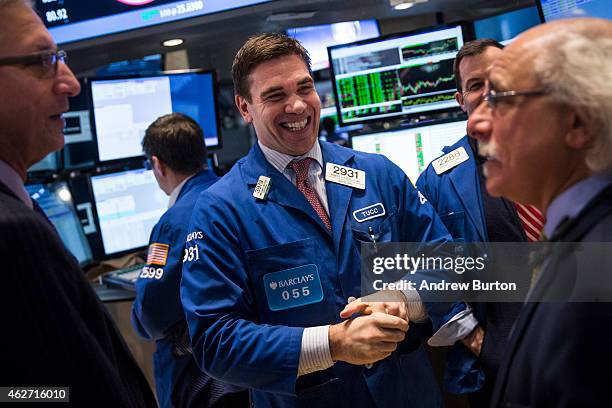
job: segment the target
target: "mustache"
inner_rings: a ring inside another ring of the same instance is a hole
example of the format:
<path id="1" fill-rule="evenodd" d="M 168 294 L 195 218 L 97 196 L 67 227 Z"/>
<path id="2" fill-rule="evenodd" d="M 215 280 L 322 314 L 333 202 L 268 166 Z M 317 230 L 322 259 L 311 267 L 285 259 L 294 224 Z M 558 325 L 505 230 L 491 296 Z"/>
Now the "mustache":
<path id="1" fill-rule="evenodd" d="M 478 144 L 478 154 L 483 157 L 495 158 L 497 154 L 497 145 L 491 142 L 487 142 L 479 141 Z"/>

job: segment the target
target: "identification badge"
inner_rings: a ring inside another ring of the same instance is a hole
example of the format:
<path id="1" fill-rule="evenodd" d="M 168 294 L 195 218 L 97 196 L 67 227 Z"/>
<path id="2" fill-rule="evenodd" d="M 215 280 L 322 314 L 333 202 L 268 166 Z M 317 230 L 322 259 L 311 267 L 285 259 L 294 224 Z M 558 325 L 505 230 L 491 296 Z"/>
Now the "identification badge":
<path id="1" fill-rule="evenodd" d="M 365 190 L 365 180 L 366 174 L 364 171 L 347 167 L 332 163 L 326 163 L 326 172 L 325 179 L 328 181 L 347 186 L 363 190 Z"/>
<path id="2" fill-rule="evenodd" d="M 263 200 L 265 200 L 269 192 L 271 184 L 271 179 L 268 177 L 261 175 L 263 176 L 260 176 L 254 190 L 253 195 L 256 198 Z"/>
<path id="3" fill-rule="evenodd" d="M 459 147 L 451 152 L 433 161 L 433 165 L 435 172 L 439 175 L 447 171 L 468 160 L 469 157 L 464 147 Z"/>
<path id="4" fill-rule="evenodd" d="M 361 223 L 362 222 L 379 217 L 384 216 L 386 213 L 385 209 L 382 203 L 377 203 L 367 207 L 357 210 L 353 212 L 353 216 L 357 222 Z"/>
<path id="5" fill-rule="evenodd" d="M 301 266 L 281 271 L 269 273 L 263 276 L 263 282 L 269 307 L 273 311 L 277 311 L 289 309 L 319 302 L 323 300 L 323 292 L 317 266 L 313 264 Z"/>

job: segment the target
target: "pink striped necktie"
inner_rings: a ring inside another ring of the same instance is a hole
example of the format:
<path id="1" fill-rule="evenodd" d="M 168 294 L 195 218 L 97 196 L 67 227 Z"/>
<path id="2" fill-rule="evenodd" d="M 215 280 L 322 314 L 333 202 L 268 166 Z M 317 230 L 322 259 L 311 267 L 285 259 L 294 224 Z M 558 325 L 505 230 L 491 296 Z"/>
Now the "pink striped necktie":
<path id="1" fill-rule="evenodd" d="M 321 219 L 330 232 L 332 228 L 331 223 L 327 213 L 316 193 L 308 181 L 308 175 L 310 164 L 314 159 L 310 158 L 306 158 L 298 161 L 292 161 L 287 165 L 296 173 L 296 186 L 300 192 L 304 195 L 307 200 Z"/>
<path id="2" fill-rule="evenodd" d="M 543 227 L 544 227 L 545 219 L 542 213 L 538 209 L 531 205 L 527 205 L 516 203 L 515 204 L 516 209 L 529 242 L 533 242 L 538 241 L 541 235 Z"/>

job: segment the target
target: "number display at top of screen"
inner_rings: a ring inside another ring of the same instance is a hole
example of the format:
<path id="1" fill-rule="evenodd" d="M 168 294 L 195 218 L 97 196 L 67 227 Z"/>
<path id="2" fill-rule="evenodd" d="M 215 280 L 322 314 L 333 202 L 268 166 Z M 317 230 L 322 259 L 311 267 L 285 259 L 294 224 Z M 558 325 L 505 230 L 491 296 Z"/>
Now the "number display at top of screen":
<path id="1" fill-rule="evenodd" d="M 88 2 L 81 0 L 36 0 L 36 8 L 57 43 L 66 43 L 149 26 L 228 10 L 271 1 L 272 0 L 185 0 L 181 1 L 171 0 L 97 0 L 93 2 Z"/>

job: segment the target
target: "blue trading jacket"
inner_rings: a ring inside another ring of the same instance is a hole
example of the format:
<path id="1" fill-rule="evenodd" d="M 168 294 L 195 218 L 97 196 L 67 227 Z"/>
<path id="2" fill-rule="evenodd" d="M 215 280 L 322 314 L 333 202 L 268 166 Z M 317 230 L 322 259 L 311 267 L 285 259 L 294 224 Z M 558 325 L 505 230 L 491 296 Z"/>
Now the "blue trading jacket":
<path id="1" fill-rule="evenodd" d="M 450 233 L 456 241 L 475 242 L 487 242 L 488 240 L 478 173 L 473 150 L 470 146 L 468 136 L 465 136 L 452 146 L 443 148 L 443 153 L 446 154 L 460 147 L 464 147 L 470 159 L 438 176 L 431 163 L 421 175 L 417 181 L 417 187 L 433 206 Z M 448 354 L 447 364 L 444 381 L 444 386 L 448 391 L 456 393 L 466 393 L 478 390 L 484 382 L 484 372 L 477 367 L 476 358 L 468 349 L 461 344 L 455 344 Z M 474 315 L 478 321 L 484 321 L 485 313 L 485 305 L 481 303 L 473 305 Z M 452 313 L 447 314 L 442 320 L 441 325 L 450 319 L 461 308 L 458 303 Z"/>
<path id="2" fill-rule="evenodd" d="M 192 355 L 185 352 L 184 347 L 178 347 L 181 335 L 181 328 L 185 329 L 185 318 L 179 295 L 179 288 L 187 229 L 193 208 L 199 194 L 213 184 L 218 178 L 211 170 L 203 170 L 192 177 L 184 184 L 174 205 L 166 211 L 152 231 L 149 245 L 156 245 L 162 256 L 167 251 L 167 260 L 145 265 L 136 284 L 137 295 L 132 308 L 132 323 L 136 330 L 142 337 L 156 341 L 156 351 L 154 355 L 154 369 L 158 400 L 161 407 L 171 407 L 173 398 L 177 400 L 186 400 L 187 396 L 172 395 L 178 388 L 188 390 L 183 385 L 200 374 Z"/>
<path id="3" fill-rule="evenodd" d="M 418 325 L 412 324 L 406 339 L 391 356 L 369 368 L 337 362 L 332 368 L 297 377 L 303 328 L 338 323 L 340 313 L 350 296 L 360 297 L 360 242 L 370 240 L 369 227 L 378 237 L 378 241 L 441 242 L 451 239 L 431 206 L 423 200 L 402 171 L 384 156 L 361 153 L 326 142 L 320 142 L 324 161 L 362 170 L 366 172 L 366 189 L 360 190 L 326 181 L 327 194 L 333 233 L 329 232 L 305 198 L 290 181 L 268 163 L 257 145 L 220 181 L 200 196 L 193 213 L 187 245 L 194 253 L 193 260 L 184 262 L 181 293 L 195 357 L 202 368 L 213 376 L 235 384 L 251 388 L 251 397 L 256 407 L 332 406 L 337 407 L 436 407 L 442 404 L 435 378 L 418 336 Z M 277 286 L 271 277 L 307 269 L 308 274 L 299 277 L 287 292 L 288 301 L 275 297 Z M 271 187 L 266 199 L 257 199 L 252 194 L 261 175 L 271 178 Z M 355 212 L 374 205 L 385 210 L 380 215 L 358 223 Z M 303 292 L 299 285 L 303 278 L 320 282 L 320 291 Z"/>

